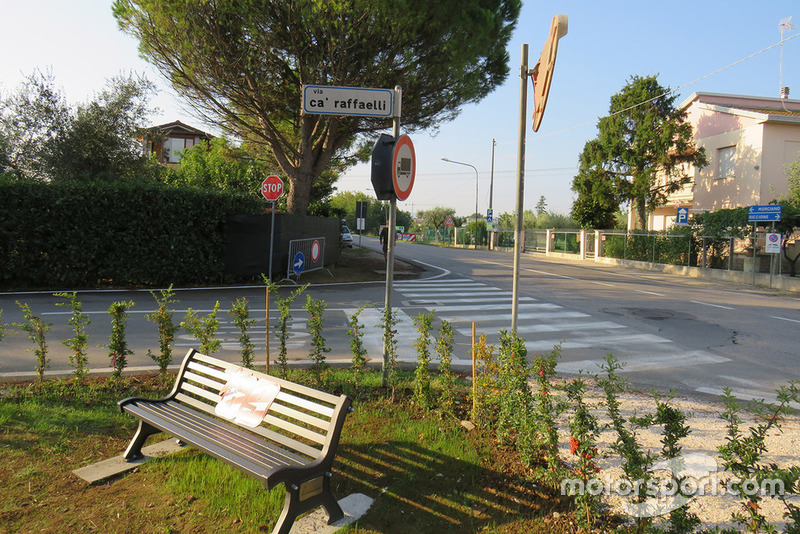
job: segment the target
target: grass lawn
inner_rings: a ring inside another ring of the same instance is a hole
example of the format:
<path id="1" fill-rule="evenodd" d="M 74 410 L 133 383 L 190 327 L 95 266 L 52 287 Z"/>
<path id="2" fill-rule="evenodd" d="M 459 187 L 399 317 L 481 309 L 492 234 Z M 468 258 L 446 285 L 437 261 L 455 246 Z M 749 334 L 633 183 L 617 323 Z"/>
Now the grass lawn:
<path id="1" fill-rule="evenodd" d="M 270 532 L 283 506 L 283 487 L 270 492 L 229 466 L 192 449 L 146 463 L 130 473 L 90 486 L 70 471 L 122 453 L 133 434 L 137 421 L 117 411 L 116 401 L 132 395 L 156 397 L 170 389 L 172 376 L 159 378 L 154 376 L 126 377 L 116 381 L 104 378 L 0 386 L 0 532 L 205 533 Z M 572 532 L 570 503 L 533 482 L 529 467 L 522 465 L 515 453 L 497 445 L 493 437 L 478 430 L 466 431 L 457 420 L 434 413 L 422 414 L 410 401 L 410 389 L 400 390 L 394 403 L 388 401 L 386 393 L 379 386 L 379 373 L 370 373 L 357 392 L 347 381 L 348 373 L 339 371 L 328 375 L 326 389 L 336 393 L 344 391 L 353 397 L 356 410 L 347 419 L 334 468 L 333 492 L 339 498 L 360 492 L 376 500 L 367 514 L 346 533 L 433 533 L 454 532 L 541 533 Z M 460 410 L 466 412 L 466 386 L 459 386 Z M 298 381 L 311 381 L 311 375 L 299 371 L 289 378 Z M 409 388 L 411 375 L 403 375 Z"/>

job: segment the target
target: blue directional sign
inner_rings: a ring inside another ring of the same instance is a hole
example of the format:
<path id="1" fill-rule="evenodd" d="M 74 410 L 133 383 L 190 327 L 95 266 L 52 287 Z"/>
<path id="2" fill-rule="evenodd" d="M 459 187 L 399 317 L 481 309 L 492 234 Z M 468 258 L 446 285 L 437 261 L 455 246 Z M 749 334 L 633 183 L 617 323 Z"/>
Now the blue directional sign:
<path id="1" fill-rule="evenodd" d="M 298 276 L 303 272 L 305 264 L 305 258 L 302 252 L 298 251 L 293 258 L 292 263 L 292 269 L 294 274 Z"/>
<path id="2" fill-rule="evenodd" d="M 750 206 L 748 213 L 748 221 L 752 222 L 757 221 L 780 221 L 782 213 L 782 205 L 760 205 L 758 206 Z"/>
<path id="3" fill-rule="evenodd" d="M 689 208 L 685 207 L 677 207 L 676 225 L 687 225 L 688 223 Z"/>
<path id="4" fill-rule="evenodd" d="M 487 223 L 492 223 L 493 221 L 493 209 L 487 209 L 487 213 L 486 220 Z"/>

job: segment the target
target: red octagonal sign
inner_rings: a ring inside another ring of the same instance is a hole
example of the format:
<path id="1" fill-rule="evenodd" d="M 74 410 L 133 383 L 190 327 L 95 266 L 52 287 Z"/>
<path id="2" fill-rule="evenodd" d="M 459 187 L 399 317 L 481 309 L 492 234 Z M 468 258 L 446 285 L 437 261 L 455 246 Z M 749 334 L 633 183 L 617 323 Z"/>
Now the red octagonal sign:
<path id="1" fill-rule="evenodd" d="M 283 182 L 278 176 L 272 175 L 266 178 L 262 183 L 261 188 L 261 192 L 262 196 L 269 201 L 276 201 L 283 194 Z"/>

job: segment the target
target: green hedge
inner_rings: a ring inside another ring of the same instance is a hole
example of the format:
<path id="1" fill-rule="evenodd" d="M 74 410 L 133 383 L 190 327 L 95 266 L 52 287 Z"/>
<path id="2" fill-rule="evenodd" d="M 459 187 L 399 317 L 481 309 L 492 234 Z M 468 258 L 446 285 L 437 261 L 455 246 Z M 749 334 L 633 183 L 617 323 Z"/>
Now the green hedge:
<path id="1" fill-rule="evenodd" d="M 165 286 L 169 284 L 201 284 L 220 280 L 223 269 L 224 236 L 223 223 L 230 214 L 262 214 L 265 205 L 257 198 L 153 184 L 131 183 L 54 183 L 0 182 L 0 289 L 42 287 L 51 288 L 91 287 L 100 285 L 147 286 Z"/>

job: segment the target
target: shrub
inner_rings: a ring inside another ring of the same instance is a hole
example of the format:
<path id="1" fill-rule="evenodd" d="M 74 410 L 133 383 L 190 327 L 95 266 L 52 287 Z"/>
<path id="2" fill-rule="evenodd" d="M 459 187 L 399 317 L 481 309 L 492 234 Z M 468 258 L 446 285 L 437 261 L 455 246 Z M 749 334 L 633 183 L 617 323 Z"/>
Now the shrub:
<path id="1" fill-rule="evenodd" d="M 352 370 L 354 378 L 354 384 L 357 389 L 359 385 L 360 377 L 366 369 L 367 363 L 365 357 L 368 351 L 363 347 L 364 325 L 359 322 L 359 317 L 362 311 L 366 308 L 367 304 L 362 304 L 349 319 L 349 328 L 346 335 L 351 336 L 350 341 L 351 350 L 353 355 L 352 360 Z"/>
<path id="2" fill-rule="evenodd" d="M 148 349 L 148 356 L 158 364 L 160 372 L 165 372 L 172 361 L 172 343 L 178 326 L 173 323 L 173 310 L 169 310 L 169 304 L 176 302 L 175 295 L 171 284 L 168 289 L 160 291 L 158 296 L 155 292 L 149 291 L 156 301 L 157 307 L 156 311 L 152 314 L 145 315 L 145 319 L 153 322 L 158 327 L 159 343 L 160 352 L 156 356 Z"/>
<path id="3" fill-rule="evenodd" d="M 23 323 L 13 323 L 13 325 L 21 328 L 27 333 L 30 340 L 37 345 L 34 351 L 37 361 L 36 369 L 38 382 L 42 381 L 44 372 L 49 366 L 49 360 L 47 357 L 46 333 L 49 331 L 51 324 L 43 321 L 40 317 L 34 314 L 28 304 L 23 304 L 17 301 L 17 304 L 20 308 L 26 321 Z"/>
<path id="4" fill-rule="evenodd" d="M 417 366 L 415 371 L 414 388 L 414 392 L 413 396 L 414 402 L 424 410 L 432 409 L 434 402 L 431 389 L 430 362 L 430 352 L 429 348 L 431 341 L 431 333 L 434 317 L 434 311 L 427 313 L 421 313 L 413 319 L 414 323 L 417 327 L 419 335 L 414 345 L 417 349 Z"/>
<path id="5" fill-rule="evenodd" d="M 229 193 L 170 187 L 162 184 L 127 181 L 96 183 L 69 182 L 45 183 L 0 180 L 0 274 L 0 288 L 69 286 L 84 287 L 107 283 L 138 285 L 198 284 L 218 281 L 224 267 L 224 223 L 230 214 L 261 214 L 264 205 L 258 199 Z"/>
<path id="6" fill-rule="evenodd" d="M 221 345 L 221 341 L 215 338 L 216 332 L 219 327 L 219 323 L 217 316 L 220 305 L 219 301 L 216 301 L 213 310 L 204 318 L 200 318 L 195 310 L 188 308 L 184 320 L 181 324 L 192 335 L 197 339 L 200 344 L 199 350 L 202 354 L 211 355 L 219 350 Z"/>
<path id="7" fill-rule="evenodd" d="M 72 338 L 62 341 L 62 344 L 66 346 L 71 350 L 70 359 L 70 364 L 75 368 L 74 372 L 75 378 L 80 379 L 85 378 L 88 374 L 89 370 L 87 365 L 88 359 L 87 353 L 88 345 L 88 335 L 85 328 L 91 323 L 89 316 L 82 312 L 82 304 L 77 298 L 76 292 L 68 293 L 63 292 L 54 294 L 54 296 L 65 298 L 69 302 L 59 302 L 55 305 L 62 306 L 69 305 L 72 311 L 69 322 L 72 327 L 74 334 Z"/>
<path id="8" fill-rule="evenodd" d="M 228 312 L 233 318 L 234 325 L 239 328 L 240 334 L 238 339 L 241 349 L 241 362 L 242 366 L 249 369 L 253 369 L 254 347 L 248 332 L 248 328 L 256 323 L 256 319 L 250 319 L 249 314 L 249 305 L 246 298 L 242 297 L 233 302 L 231 309 Z"/>
<path id="9" fill-rule="evenodd" d="M 127 356 L 134 354 L 127 345 L 126 334 L 127 310 L 135 305 L 133 301 L 118 301 L 112 303 L 108 309 L 108 313 L 112 316 L 112 328 L 109 345 L 109 355 L 113 369 L 112 377 L 119 378 L 127 365 Z"/>

